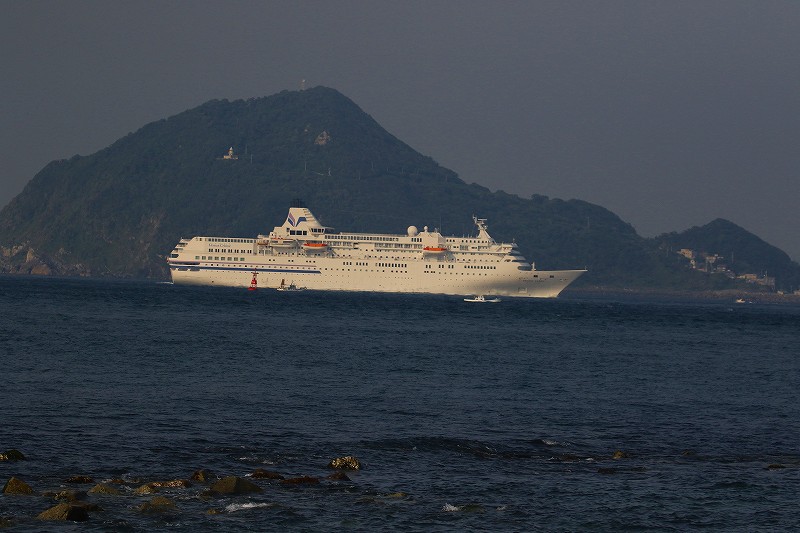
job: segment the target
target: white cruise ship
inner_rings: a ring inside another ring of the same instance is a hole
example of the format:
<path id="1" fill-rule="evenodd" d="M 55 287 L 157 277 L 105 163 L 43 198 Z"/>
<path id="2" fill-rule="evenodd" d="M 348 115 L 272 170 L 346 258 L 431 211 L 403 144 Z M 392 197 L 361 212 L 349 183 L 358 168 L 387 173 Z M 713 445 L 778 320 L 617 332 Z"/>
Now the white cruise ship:
<path id="1" fill-rule="evenodd" d="M 425 227 L 420 231 L 414 226 L 409 227 L 406 234 L 384 234 L 336 232 L 320 223 L 308 208 L 296 204 L 291 207 L 284 222 L 267 235 L 260 235 L 256 238 L 240 238 L 197 236 L 190 239 L 181 239 L 167 260 L 174 284 L 212 285 L 248 287 L 256 276 L 258 287 L 277 288 L 288 284 L 314 290 L 357 291 L 462 295 L 496 295 L 553 298 L 586 270 L 539 271 L 522 256 L 515 243 L 498 243 L 488 234 L 486 220 L 473 217 L 478 233 L 475 237 L 446 237 Z"/>

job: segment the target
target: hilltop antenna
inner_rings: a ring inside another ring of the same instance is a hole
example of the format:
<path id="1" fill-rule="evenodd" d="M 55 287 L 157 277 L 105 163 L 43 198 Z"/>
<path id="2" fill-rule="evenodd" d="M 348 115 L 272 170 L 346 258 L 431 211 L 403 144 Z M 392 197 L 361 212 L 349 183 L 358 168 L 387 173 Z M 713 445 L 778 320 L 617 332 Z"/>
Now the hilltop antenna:
<path id="1" fill-rule="evenodd" d="M 304 79 L 303 78 L 300 82 L 300 91 L 304 91 L 305 89 L 305 84 L 306 80 Z"/>

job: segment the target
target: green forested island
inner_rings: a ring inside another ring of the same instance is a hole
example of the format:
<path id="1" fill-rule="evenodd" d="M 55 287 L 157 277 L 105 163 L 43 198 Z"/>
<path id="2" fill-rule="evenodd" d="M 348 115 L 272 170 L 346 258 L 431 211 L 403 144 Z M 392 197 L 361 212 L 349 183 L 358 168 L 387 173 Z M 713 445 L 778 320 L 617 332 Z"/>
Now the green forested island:
<path id="1" fill-rule="evenodd" d="M 800 267 L 783 252 L 727 220 L 716 220 L 703 227 L 646 239 L 608 209 L 582 201 L 553 199 L 539 195 L 523 198 L 462 181 L 456 174 L 392 136 L 348 98 L 331 88 L 319 87 L 303 91 L 285 91 L 268 97 L 233 101 L 213 100 L 193 109 L 147 125 L 92 155 L 51 162 L 0 212 L 0 273 L 100 276 L 167 279 L 165 258 L 179 238 L 201 235 L 252 237 L 281 223 L 291 199 L 300 197 L 326 225 L 350 231 L 401 233 L 410 225 L 438 227 L 446 234 L 460 235 L 472 232 L 471 214 L 488 218 L 492 233 L 499 240 L 516 240 L 523 254 L 542 269 L 589 268 L 589 272 L 573 286 L 670 290 L 704 290 L 740 287 L 766 291 L 791 291 L 800 287 Z"/>

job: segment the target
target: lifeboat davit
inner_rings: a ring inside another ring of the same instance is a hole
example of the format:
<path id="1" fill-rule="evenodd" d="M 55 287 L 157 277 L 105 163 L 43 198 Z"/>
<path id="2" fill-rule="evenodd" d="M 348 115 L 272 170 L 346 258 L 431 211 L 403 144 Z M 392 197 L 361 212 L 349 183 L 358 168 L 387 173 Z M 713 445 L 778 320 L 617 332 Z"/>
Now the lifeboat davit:
<path id="1" fill-rule="evenodd" d="M 295 239 L 291 239 L 280 237 L 271 237 L 269 243 L 270 241 L 270 246 L 280 248 L 288 248 L 293 247 L 297 244 Z"/>

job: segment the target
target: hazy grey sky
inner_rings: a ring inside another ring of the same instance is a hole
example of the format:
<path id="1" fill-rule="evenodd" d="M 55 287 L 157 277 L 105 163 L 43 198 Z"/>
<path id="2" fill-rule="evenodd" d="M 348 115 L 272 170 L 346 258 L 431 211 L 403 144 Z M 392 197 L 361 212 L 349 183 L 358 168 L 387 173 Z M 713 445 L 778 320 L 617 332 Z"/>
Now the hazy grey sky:
<path id="1" fill-rule="evenodd" d="M 0 143 L 0 207 L 6 204 L 49 160 L 90 154 L 149 122 L 175 114 L 214 98 L 250 98 L 298 88 L 300 80 L 335 88 L 352 99 L 394 135 L 472 182 L 527 197 L 534 193 L 585 200 L 608 207 L 647 236 L 703 224 L 717 217 L 729 218 L 800 260 L 800 1 L 472 1 L 223 2 L 213 1 L 48 2 L 0 0 Z"/>

